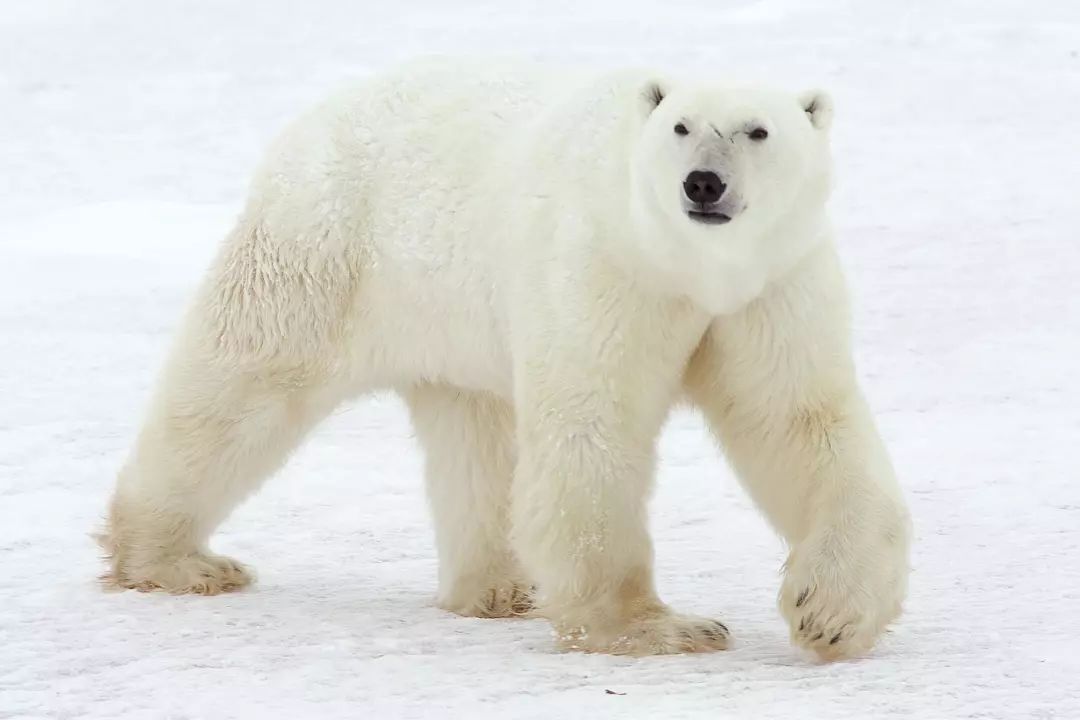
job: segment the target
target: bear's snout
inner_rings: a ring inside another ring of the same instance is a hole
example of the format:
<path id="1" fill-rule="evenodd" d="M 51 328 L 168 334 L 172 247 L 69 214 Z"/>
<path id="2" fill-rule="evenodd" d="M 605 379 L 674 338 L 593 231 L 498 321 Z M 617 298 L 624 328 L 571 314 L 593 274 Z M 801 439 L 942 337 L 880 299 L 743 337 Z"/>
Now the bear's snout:
<path id="1" fill-rule="evenodd" d="M 714 171 L 694 170 L 688 174 L 683 183 L 683 190 L 687 198 L 692 202 L 701 206 L 706 206 L 718 202 L 726 190 L 726 186 L 718 175 Z"/>

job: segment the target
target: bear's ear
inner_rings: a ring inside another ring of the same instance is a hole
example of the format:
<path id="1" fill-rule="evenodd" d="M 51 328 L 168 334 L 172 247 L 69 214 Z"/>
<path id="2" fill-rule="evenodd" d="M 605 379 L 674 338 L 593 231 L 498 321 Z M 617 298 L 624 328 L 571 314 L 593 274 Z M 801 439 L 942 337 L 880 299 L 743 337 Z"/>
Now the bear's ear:
<path id="1" fill-rule="evenodd" d="M 799 98 L 799 102 L 806 113 L 810 121 L 815 128 L 826 130 L 831 127 L 834 112 L 832 99 L 828 93 L 822 90 L 813 90 L 802 93 Z"/>
<path id="2" fill-rule="evenodd" d="M 651 80 L 645 86 L 643 92 L 643 97 L 646 103 L 647 109 L 650 113 L 658 107 L 665 97 L 666 92 L 660 81 L 656 80 Z"/>

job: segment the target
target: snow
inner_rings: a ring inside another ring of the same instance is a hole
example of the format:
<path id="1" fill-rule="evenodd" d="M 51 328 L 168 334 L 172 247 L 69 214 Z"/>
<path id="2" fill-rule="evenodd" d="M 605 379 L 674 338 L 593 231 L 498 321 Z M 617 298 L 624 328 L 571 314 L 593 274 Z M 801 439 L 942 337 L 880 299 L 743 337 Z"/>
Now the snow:
<path id="1" fill-rule="evenodd" d="M 1080 6 L 1071 1 L 945 0 L 923 3 L 769 0 L 559 1 L 356 3 L 345 0 L 144 3 L 138 0 L 5 2 L 0 28 L 0 718 L 453 717 L 566 718 L 1080 718 L 1080 452 L 1080 292 L 1078 115 L 1080 111 Z M 821 666 L 792 649 L 774 604 L 783 549 L 727 471 L 697 415 L 678 413 L 665 431 L 653 517 L 660 591 L 678 609 L 721 617 L 737 635 L 735 650 L 706 656 L 630 659 L 555 653 L 545 622 L 461 619 L 433 608 L 436 563 L 421 485 L 419 452 L 399 401 L 383 396 L 343 408 L 219 534 L 215 547 L 255 565 L 261 581 L 248 592 L 211 598 L 100 592 L 94 580 L 102 568 L 90 539 L 183 305 L 237 210 L 261 148 L 285 121 L 347 79 L 434 50 L 497 53 L 596 63 L 658 63 L 830 88 L 836 98 L 837 228 L 856 297 L 860 372 L 911 503 L 916 531 L 910 601 L 904 618 L 869 658 Z"/>

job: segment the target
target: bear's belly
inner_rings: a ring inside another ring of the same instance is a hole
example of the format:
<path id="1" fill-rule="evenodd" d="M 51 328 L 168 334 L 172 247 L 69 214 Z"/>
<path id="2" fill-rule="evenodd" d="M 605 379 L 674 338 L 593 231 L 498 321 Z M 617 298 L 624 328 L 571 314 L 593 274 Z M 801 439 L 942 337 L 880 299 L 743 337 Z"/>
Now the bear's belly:
<path id="1" fill-rule="evenodd" d="M 404 265 L 384 258 L 378 267 L 364 273 L 354 299 L 349 326 L 349 354 L 360 377 L 372 378 L 379 386 L 397 388 L 421 382 L 443 383 L 467 389 L 490 392 L 510 400 L 512 392 L 512 369 L 504 311 L 499 306 L 494 280 L 482 272 L 482 264 L 469 262 L 461 265 L 443 265 L 436 270 L 424 264 Z"/>

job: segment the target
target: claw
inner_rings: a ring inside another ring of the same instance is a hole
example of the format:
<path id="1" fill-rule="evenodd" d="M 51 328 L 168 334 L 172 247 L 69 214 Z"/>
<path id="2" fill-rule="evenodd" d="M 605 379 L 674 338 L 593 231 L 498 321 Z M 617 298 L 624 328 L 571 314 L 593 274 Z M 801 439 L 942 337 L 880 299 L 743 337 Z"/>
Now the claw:
<path id="1" fill-rule="evenodd" d="M 714 641 L 726 639 L 729 634 L 728 628 L 721 623 L 715 622 L 713 626 L 706 626 L 703 630 L 703 632 L 707 638 Z"/>

